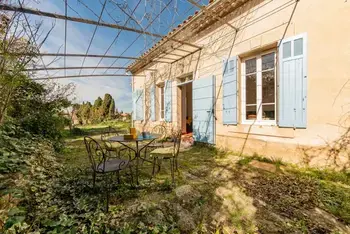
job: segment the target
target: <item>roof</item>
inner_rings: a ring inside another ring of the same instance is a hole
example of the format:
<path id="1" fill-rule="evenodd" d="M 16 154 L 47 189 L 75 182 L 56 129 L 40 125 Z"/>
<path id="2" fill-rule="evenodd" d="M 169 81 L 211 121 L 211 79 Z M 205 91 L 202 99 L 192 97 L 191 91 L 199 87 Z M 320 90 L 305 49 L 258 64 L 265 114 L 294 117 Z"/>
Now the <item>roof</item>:
<path id="1" fill-rule="evenodd" d="M 193 15 L 189 15 L 188 18 L 171 31 L 165 36 L 139 57 L 141 59 L 132 63 L 127 69 L 134 74 L 138 72 L 139 70 L 149 66 L 157 62 L 155 60 L 159 55 L 169 53 L 169 48 L 171 51 L 175 51 L 181 47 L 186 47 L 189 53 L 185 56 L 187 56 L 199 50 L 197 48 L 193 48 L 189 49 L 190 46 L 186 45 L 181 45 L 181 43 L 174 41 L 168 39 L 173 39 L 185 41 L 190 41 L 193 36 L 199 32 L 207 28 L 218 21 L 217 17 L 222 18 L 224 17 L 248 1 L 249 0 L 210 0 L 208 5 L 201 10 L 200 11 L 196 11 Z M 165 56 L 159 58 L 166 59 Z M 177 60 L 173 61 L 176 62 Z"/>

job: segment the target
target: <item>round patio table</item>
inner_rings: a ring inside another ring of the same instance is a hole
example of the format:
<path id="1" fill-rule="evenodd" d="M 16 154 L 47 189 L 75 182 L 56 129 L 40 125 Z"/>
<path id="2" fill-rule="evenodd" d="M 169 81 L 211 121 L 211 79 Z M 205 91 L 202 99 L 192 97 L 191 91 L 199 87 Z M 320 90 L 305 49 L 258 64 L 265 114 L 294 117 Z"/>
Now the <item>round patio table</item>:
<path id="1" fill-rule="evenodd" d="M 114 136 L 110 138 L 108 138 L 108 141 L 113 142 L 117 142 L 129 149 L 133 151 L 135 154 L 135 158 L 132 160 L 136 160 L 136 181 L 137 185 L 139 184 L 138 180 L 139 168 L 139 159 L 152 163 L 152 162 L 146 159 L 147 158 L 142 158 L 140 152 L 145 148 L 151 144 L 152 142 L 161 137 L 162 136 L 157 134 L 153 134 L 146 138 L 140 137 L 139 137 L 135 139 L 124 139 L 124 136 Z M 125 143 L 135 143 L 135 148 Z M 139 144 L 142 143 L 142 145 Z"/>

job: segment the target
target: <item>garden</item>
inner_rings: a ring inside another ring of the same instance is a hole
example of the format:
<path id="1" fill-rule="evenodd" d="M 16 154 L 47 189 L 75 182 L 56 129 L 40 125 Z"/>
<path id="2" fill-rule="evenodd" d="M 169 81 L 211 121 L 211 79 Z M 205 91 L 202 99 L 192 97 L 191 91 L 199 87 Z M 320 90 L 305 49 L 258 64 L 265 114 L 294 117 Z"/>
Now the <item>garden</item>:
<path id="1" fill-rule="evenodd" d="M 65 145 L 57 154 L 48 141 L 34 139 L 17 128 L 2 129 L 2 141 L 12 142 L 10 150 L 19 156 L 8 158 L 6 164 L 1 164 L 1 179 L 0 226 L 5 233 L 176 233 L 349 233 L 350 215 L 350 174 L 345 172 L 325 171 L 298 168 L 279 161 L 271 161 L 257 155 L 242 157 L 236 156 L 234 152 L 221 151 L 209 146 L 197 145 L 181 150 L 179 157 L 179 169 L 176 175 L 175 185 L 171 184 L 170 169 L 165 162 L 158 176 L 150 177 L 152 164 L 143 163 L 139 186 L 132 186 L 127 173 L 121 175 L 121 182 L 113 181 L 109 204 L 109 212 L 105 210 L 105 198 L 103 177 L 97 179 L 96 188 L 93 187 L 90 164 L 82 137 L 88 134 L 98 140 L 109 125 L 120 129 L 128 129 L 126 122 L 115 122 L 84 126 L 73 133 L 67 129 L 63 133 Z M 22 136 L 21 141 L 15 138 L 18 134 Z"/>

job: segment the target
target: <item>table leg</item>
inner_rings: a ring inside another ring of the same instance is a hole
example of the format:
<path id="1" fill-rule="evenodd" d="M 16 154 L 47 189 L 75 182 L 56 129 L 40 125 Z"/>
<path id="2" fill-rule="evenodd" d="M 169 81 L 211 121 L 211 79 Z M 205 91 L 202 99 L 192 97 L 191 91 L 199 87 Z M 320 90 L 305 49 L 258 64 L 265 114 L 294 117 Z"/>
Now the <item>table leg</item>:
<path id="1" fill-rule="evenodd" d="M 139 167 L 138 169 L 139 165 L 139 158 L 140 154 L 139 156 L 140 153 L 138 147 L 138 143 L 136 140 L 136 150 L 135 154 L 136 160 L 136 184 L 139 185 L 138 175 L 139 173 Z"/>

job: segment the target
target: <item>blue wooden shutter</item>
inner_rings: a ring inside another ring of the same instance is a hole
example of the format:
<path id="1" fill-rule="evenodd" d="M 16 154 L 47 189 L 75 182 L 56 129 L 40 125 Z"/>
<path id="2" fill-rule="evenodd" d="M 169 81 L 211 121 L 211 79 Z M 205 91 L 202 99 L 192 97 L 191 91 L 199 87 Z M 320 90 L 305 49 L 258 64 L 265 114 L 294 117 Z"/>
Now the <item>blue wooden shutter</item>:
<path id="1" fill-rule="evenodd" d="M 172 120 L 172 83 L 171 81 L 167 81 L 165 82 L 164 91 L 164 117 L 166 122 L 171 122 Z"/>
<path id="2" fill-rule="evenodd" d="M 279 95 L 279 116 L 278 123 L 280 127 L 306 128 L 307 124 L 307 34 L 302 34 L 282 41 L 279 50 L 280 72 Z"/>
<path id="3" fill-rule="evenodd" d="M 202 78 L 193 81 L 193 135 L 195 141 L 213 144 L 215 143 L 215 119 L 214 114 L 215 108 L 214 104 L 215 96 L 215 76 L 211 76 L 207 78 Z"/>
<path id="4" fill-rule="evenodd" d="M 237 56 L 236 56 L 224 61 L 223 66 L 223 124 L 237 124 Z"/>
<path id="5" fill-rule="evenodd" d="M 143 90 L 139 89 L 140 90 L 136 90 L 136 116 L 135 120 L 143 120 L 144 115 L 143 108 L 143 92 L 144 94 Z"/>
<path id="6" fill-rule="evenodd" d="M 155 105 L 156 104 L 155 101 L 155 85 L 152 85 L 150 91 L 150 113 L 151 119 L 152 121 L 156 121 Z"/>

